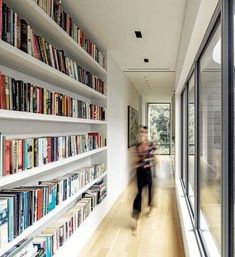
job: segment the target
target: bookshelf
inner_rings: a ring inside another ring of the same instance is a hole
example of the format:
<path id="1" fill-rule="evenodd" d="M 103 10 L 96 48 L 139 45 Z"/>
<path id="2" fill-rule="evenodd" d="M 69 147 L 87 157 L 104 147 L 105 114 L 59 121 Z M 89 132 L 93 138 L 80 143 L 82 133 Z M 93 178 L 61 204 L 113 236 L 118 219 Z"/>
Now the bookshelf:
<path id="1" fill-rule="evenodd" d="M 29 75 L 36 78 L 41 79 L 53 85 L 56 85 L 62 88 L 70 91 L 79 95 L 92 99 L 96 99 L 107 100 L 107 97 L 91 88 L 61 72 L 29 55 L 5 42 L 2 39 L 0 42 L 0 54 L 1 64 L 8 67 Z"/>
<path id="2" fill-rule="evenodd" d="M 3 73 L 7 70 L 9 70 L 7 75 L 17 79 L 18 73 L 25 78 L 21 79 L 26 83 L 34 83 L 37 85 L 38 81 L 42 81 L 49 85 L 50 89 L 63 93 L 75 98 L 81 98 L 90 103 L 99 105 L 105 108 L 107 114 L 107 96 L 86 85 L 11 45 L 0 39 L 0 73 L 3 66 Z M 91 132 L 101 132 L 107 139 L 107 121 L 84 119 L 69 117 L 0 109 L 0 132 L 8 133 L 5 136 L 13 138 L 26 138 L 36 134 L 39 136 L 49 135 L 67 135 Z M 55 47 L 64 51 L 66 55 L 82 67 L 106 82 L 107 80 L 107 71 L 93 58 L 51 18 L 32 0 L 2 0 L 10 8 L 17 13 L 20 17 L 25 19 L 35 32 L 41 35 Z M 27 170 L 22 171 L 18 173 L 0 177 L 0 190 L 12 188 L 19 185 L 26 186 L 31 184 L 35 185 L 42 179 L 53 179 L 71 172 L 77 164 L 80 168 L 99 163 L 107 163 L 107 146 L 100 148 Z M 42 230 L 61 217 L 72 208 L 84 192 L 101 179 L 107 183 L 107 165 L 106 171 L 100 176 L 86 185 L 78 192 L 67 199 L 58 205 L 51 211 L 26 229 L 11 241 L 7 243 L 4 247 L 0 247 L 0 256 L 17 244 L 23 239 L 39 235 Z M 67 251 L 68 247 L 80 240 L 79 251 L 104 216 L 104 212 L 103 207 L 106 203 L 105 198 L 94 210 L 75 232 L 58 251 L 56 255 Z M 86 236 L 81 239 L 85 231 Z M 42 83 L 42 87 L 46 86 Z"/>
<path id="3" fill-rule="evenodd" d="M 90 233 L 94 233 L 95 229 L 95 222 L 100 222 L 103 218 L 105 214 L 105 207 L 106 203 L 105 201 L 96 206 L 95 208 L 86 219 L 80 226 L 78 230 L 63 244 L 55 254 L 54 257 L 62 257 L 67 256 L 74 257 L 78 257 L 80 252 L 81 251 L 84 244 L 88 238 L 87 237 L 87 227 L 89 227 Z M 77 240 L 79 237 L 79 241 Z M 76 245 L 76 247 L 73 246 Z M 93 226 L 90 225 L 92 224 Z"/>
<path id="4" fill-rule="evenodd" d="M 5 247 L 0 249 L 0 256 L 2 255 L 12 247 L 18 243 L 23 239 L 27 237 L 31 237 L 38 234 L 44 228 L 49 224 L 56 219 L 60 217 L 68 210 L 73 206 L 79 196 L 94 184 L 105 176 L 107 175 L 107 170 L 106 172 L 96 179 L 82 188 L 79 192 L 72 196 L 71 197 L 60 204 L 53 210 L 39 220 L 32 226 L 29 227 L 25 230 L 16 238 L 12 241 Z"/>
<path id="5" fill-rule="evenodd" d="M 107 71 L 98 63 L 75 41 L 55 22 L 32 0 L 7 0 L 6 3 L 15 11 L 28 21 L 29 24 L 37 31 L 46 37 L 51 43 L 59 48 L 63 49 L 68 54 L 70 58 L 74 58 L 74 60 L 82 64 L 86 68 L 87 68 L 91 71 L 96 74 L 104 77 L 107 75 Z"/>

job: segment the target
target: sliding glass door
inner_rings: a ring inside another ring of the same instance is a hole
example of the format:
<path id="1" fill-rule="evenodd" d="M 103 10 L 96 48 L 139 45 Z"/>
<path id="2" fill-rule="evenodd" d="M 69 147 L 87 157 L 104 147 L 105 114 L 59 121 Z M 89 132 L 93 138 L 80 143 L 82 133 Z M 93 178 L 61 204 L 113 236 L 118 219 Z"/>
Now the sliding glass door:
<path id="1" fill-rule="evenodd" d="M 211 235 L 219 251 L 221 250 L 221 199 L 222 185 L 221 181 L 222 167 L 222 127 L 221 116 L 222 106 L 221 101 L 222 95 L 221 72 L 221 64 L 214 59 L 213 53 L 218 41 L 221 36 L 221 26 L 219 26 L 204 51 L 199 63 L 200 70 L 199 77 L 199 126 L 199 151 L 199 167 L 200 179 L 199 183 L 200 197 L 200 230 L 205 240 L 208 239 L 208 235 Z"/>

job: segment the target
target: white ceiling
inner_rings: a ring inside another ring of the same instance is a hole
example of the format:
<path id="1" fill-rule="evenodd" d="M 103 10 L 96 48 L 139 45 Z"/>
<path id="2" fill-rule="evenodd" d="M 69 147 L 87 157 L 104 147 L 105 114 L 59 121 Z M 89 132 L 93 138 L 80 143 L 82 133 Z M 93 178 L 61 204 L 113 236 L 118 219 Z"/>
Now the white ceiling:
<path id="1" fill-rule="evenodd" d="M 134 69 L 147 71 L 151 69 L 151 72 L 126 72 L 127 76 L 142 93 L 147 97 L 146 84 L 143 80 L 146 75 L 149 77 L 151 89 L 155 92 L 159 91 L 163 91 L 167 88 L 166 93 L 170 96 L 174 86 L 174 73 L 165 71 L 175 71 L 178 51 L 181 36 L 186 0 L 105 0 L 65 0 L 66 7 L 72 10 L 72 14 L 78 17 L 79 24 L 92 33 L 93 38 L 104 48 L 109 50 L 111 54 L 123 71 L 128 71 Z M 143 39 L 136 39 L 134 32 L 136 30 L 142 30 Z M 144 63 L 144 58 L 149 58 L 150 63 Z M 166 72 L 152 72 L 153 70 L 164 71 Z"/>

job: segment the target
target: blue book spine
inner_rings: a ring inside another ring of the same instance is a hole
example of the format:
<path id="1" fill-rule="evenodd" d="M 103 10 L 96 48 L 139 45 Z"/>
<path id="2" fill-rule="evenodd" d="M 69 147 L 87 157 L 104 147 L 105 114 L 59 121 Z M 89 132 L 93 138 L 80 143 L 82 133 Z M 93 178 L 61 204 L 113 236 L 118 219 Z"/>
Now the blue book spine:
<path id="1" fill-rule="evenodd" d="M 23 221 L 23 228 L 26 229 L 27 227 L 27 213 L 28 215 L 27 206 L 27 192 L 23 192 L 23 218 L 24 216 Z"/>
<path id="2" fill-rule="evenodd" d="M 49 236 L 47 237 L 46 238 L 47 249 L 46 252 L 46 257 L 52 257 L 51 248 L 51 241 Z"/>
<path id="3" fill-rule="evenodd" d="M 28 139 L 25 139 L 24 142 L 25 142 L 24 145 L 25 143 L 24 148 L 24 160 L 25 170 L 28 169 L 28 150 L 29 144 L 28 143 Z"/>
<path id="4" fill-rule="evenodd" d="M 47 188 L 44 188 L 43 191 L 43 216 L 47 215 L 46 214 L 46 202 Z"/>
<path id="5" fill-rule="evenodd" d="M 72 179 L 70 176 L 68 180 L 69 182 L 69 197 L 71 197 L 72 193 Z"/>
<path id="6" fill-rule="evenodd" d="M 56 207 L 57 199 L 57 187 L 55 184 L 52 189 L 52 195 L 51 210 L 52 210 Z"/>
<path id="7" fill-rule="evenodd" d="M 23 193 L 21 192 L 19 192 L 19 233 L 23 233 L 22 232 L 24 229 L 24 222 L 23 207 Z"/>
<path id="8" fill-rule="evenodd" d="M 14 199 L 13 197 L 9 197 L 8 200 L 8 216 L 9 214 L 8 219 L 8 236 L 9 242 L 13 240 L 14 238 Z"/>

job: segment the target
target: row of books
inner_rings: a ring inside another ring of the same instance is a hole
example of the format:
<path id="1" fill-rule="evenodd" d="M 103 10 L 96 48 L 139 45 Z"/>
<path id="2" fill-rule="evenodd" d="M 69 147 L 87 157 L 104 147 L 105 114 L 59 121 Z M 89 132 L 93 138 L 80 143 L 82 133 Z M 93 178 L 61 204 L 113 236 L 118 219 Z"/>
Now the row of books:
<path id="1" fill-rule="evenodd" d="M 0 35 L 2 29 L 2 40 L 16 47 L 47 64 L 69 76 L 74 79 L 81 82 L 86 85 L 102 93 L 102 94 L 106 94 L 106 83 L 94 75 L 80 67 L 77 63 L 66 57 L 63 50 L 59 50 L 46 41 L 44 37 L 35 34 L 25 20 L 20 18 L 17 14 L 7 7 L 5 3 L 3 3 L 2 8 L 2 23 L 0 23 Z"/>
<path id="2" fill-rule="evenodd" d="M 35 0 L 33 1 L 46 12 L 48 16 L 49 16 L 65 31 L 87 52 L 103 67 L 105 67 L 105 60 L 104 56 L 94 43 L 89 39 L 86 37 L 84 31 L 76 25 L 74 21 L 70 16 L 69 14 L 64 11 L 61 5 L 62 0 Z"/>
<path id="3" fill-rule="evenodd" d="M 46 257 L 52 257 L 73 233 L 78 229 L 81 224 L 89 215 L 94 209 L 106 196 L 106 186 L 103 180 L 102 180 L 96 184 L 89 189 L 86 193 L 84 193 L 82 197 L 75 206 L 71 209 L 60 219 L 52 224 L 44 230 L 42 231 L 41 235 L 34 238 L 33 243 L 38 246 L 38 250 L 43 249 L 46 254 Z"/>
<path id="4" fill-rule="evenodd" d="M 105 139 L 100 133 L 96 132 L 89 132 L 89 133 L 82 135 L 61 136 L 51 137 L 26 138 L 22 139 L 6 139 L 6 137 L 1 136 L 1 142 L 3 142 L 3 158 L 4 162 L 1 176 L 2 175 L 4 176 L 17 173 L 26 170 L 41 166 L 46 164 L 64 159 L 73 156 L 89 151 L 102 147 L 106 145 Z"/>
<path id="5" fill-rule="evenodd" d="M 18 236 L 27 228 L 32 225 L 53 210 L 58 205 L 72 196 L 77 193 L 86 185 L 90 183 L 105 172 L 105 164 L 100 164 L 84 168 L 67 174 L 67 175 L 54 179 L 46 181 L 40 181 L 38 186 L 26 186 L 10 189 L 5 189 L 0 191 L 0 247 L 2 247 Z"/>
<path id="6" fill-rule="evenodd" d="M 37 246 L 33 244 L 33 238 L 31 237 L 29 238 L 25 238 L 23 239 L 13 247 L 0 257 L 46 257 L 46 253 L 43 251 L 38 251 L 38 247 Z"/>
<path id="7" fill-rule="evenodd" d="M 24 239 L 4 254 L 3 257 L 16 257 L 20 256 L 35 257 L 52 257 L 58 250 L 66 241 L 79 227 L 82 223 L 85 220 L 98 204 L 102 202 L 106 195 L 106 186 L 104 180 L 102 179 L 91 187 L 87 192 L 85 192 L 75 205 L 57 221 L 53 222 L 50 226 L 43 230 L 41 234 L 33 238 L 28 238 Z M 7 225 L 4 223 L 0 228 Z M 1 198 L 0 201 L 1 204 Z"/>
<path id="8" fill-rule="evenodd" d="M 57 92 L 53 92 L 41 87 L 35 86 L 29 83 L 25 83 L 20 80 L 16 80 L 0 72 L 0 109 L 12 110 L 29 112 L 43 114 L 55 115 L 71 117 L 87 119 L 101 120 L 105 120 L 105 110 L 103 107 L 92 104 L 61 94 Z"/>

